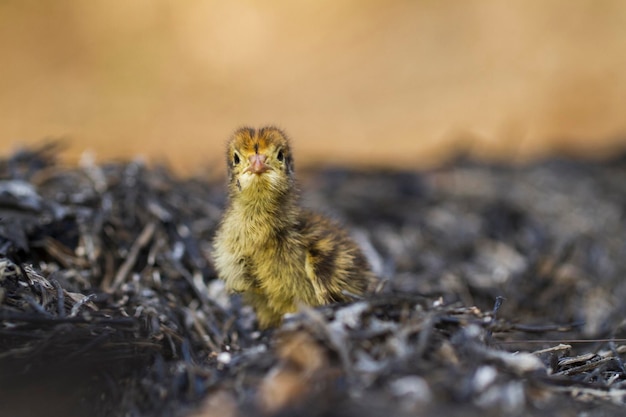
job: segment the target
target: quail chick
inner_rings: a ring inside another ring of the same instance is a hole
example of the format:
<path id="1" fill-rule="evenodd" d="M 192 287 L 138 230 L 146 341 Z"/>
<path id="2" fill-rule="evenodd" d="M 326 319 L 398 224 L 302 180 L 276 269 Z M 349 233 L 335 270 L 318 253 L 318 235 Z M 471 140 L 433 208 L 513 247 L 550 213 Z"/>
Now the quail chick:
<path id="1" fill-rule="evenodd" d="M 298 190 L 295 183 L 293 158 L 287 135 L 277 128 L 271 127 L 256 129 L 246 127 L 236 131 L 228 143 L 227 154 L 229 200 L 214 241 L 213 261 L 219 277 L 224 280 L 229 290 L 242 293 L 245 301 L 255 309 L 261 329 L 279 325 L 285 313 L 296 311 L 299 303 L 314 306 L 346 300 L 346 293 L 362 295 L 373 281 L 374 277 L 365 258 L 357 246 L 343 229 L 333 222 L 300 206 Z"/>

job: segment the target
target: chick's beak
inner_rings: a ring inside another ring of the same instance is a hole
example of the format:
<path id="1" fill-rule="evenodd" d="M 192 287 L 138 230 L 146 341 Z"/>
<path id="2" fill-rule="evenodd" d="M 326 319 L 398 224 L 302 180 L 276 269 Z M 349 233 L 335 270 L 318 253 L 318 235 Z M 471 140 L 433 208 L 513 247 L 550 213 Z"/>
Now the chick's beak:
<path id="1" fill-rule="evenodd" d="M 266 156 L 262 154 L 254 154 L 248 157 L 250 164 L 245 171 L 250 172 L 256 174 L 261 174 L 267 171 L 270 167 L 266 164 L 265 165 Z"/>

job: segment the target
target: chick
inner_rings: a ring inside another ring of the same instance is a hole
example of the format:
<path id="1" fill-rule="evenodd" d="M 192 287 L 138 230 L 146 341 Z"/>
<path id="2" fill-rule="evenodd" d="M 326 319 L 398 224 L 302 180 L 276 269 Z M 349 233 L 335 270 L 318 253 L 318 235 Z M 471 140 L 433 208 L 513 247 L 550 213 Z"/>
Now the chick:
<path id="1" fill-rule="evenodd" d="M 364 256 L 345 231 L 333 222 L 299 206 L 299 195 L 294 176 L 294 161 L 286 134 L 274 127 L 264 127 L 257 130 L 245 127 L 236 131 L 228 143 L 227 153 L 229 201 L 214 240 L 213 261 L 219 276 L 231 291 L 242 293 L 245 301 L 255 309 L 261 329 L 279 325 L 285 313 L 296 311 L 299 303 L 314 306 L 347 300 L 346 293 L 362 295 L 373 281 L 374 277 Z"/>

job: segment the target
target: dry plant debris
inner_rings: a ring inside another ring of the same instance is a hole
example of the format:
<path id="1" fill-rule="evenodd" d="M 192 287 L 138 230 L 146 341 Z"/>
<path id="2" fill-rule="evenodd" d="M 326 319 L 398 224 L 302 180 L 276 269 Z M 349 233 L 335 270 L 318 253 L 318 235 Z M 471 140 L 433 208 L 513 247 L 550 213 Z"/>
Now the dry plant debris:
<path id="1" fill-rule="evenodd" d="M 353 302 L 300 311 L 274 331 L 258 332 L 252 311 L 236 297 L 226 294 L 210 263 L 211 240 L 225 200 L 223 180 L 177 179 L 163 167 L 149 168 L 138 162 L 97 165 L 87 162 L 77 168 L 67 169 L 55 163 L 58 147 L 51 145 L 19 152 L 0 161 L 0 403 L 7 416 L 267 416 L 491 415 L 602 416 L 623 413 L 626 399 L 625 339 L 626 260 L 626 158 L 602 162 L 552 160 L 517 168 L 459 160 L 430 172 L 354 172 L 337 169 L 312 170 L 301 178 L 307 203 L 339 219 L 351 227 L 382 279 L 379 292 Z"/>

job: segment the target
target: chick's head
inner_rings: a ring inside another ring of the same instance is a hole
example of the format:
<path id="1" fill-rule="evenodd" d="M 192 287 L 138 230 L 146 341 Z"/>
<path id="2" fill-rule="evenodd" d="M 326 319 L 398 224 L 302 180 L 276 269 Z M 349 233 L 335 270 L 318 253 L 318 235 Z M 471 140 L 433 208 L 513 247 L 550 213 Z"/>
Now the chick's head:
<path id="1" fill-rule="evenodd" d="M 287 136 L 280 129 L 273 127 L 265 127 L 258 129 L 246 127 L 237 130 L 230 139 L 227 149 L 227 162 L 229 174 L 231 193 L 286 193 L 292 185 L 293 179 L 293 160 Z"/>

